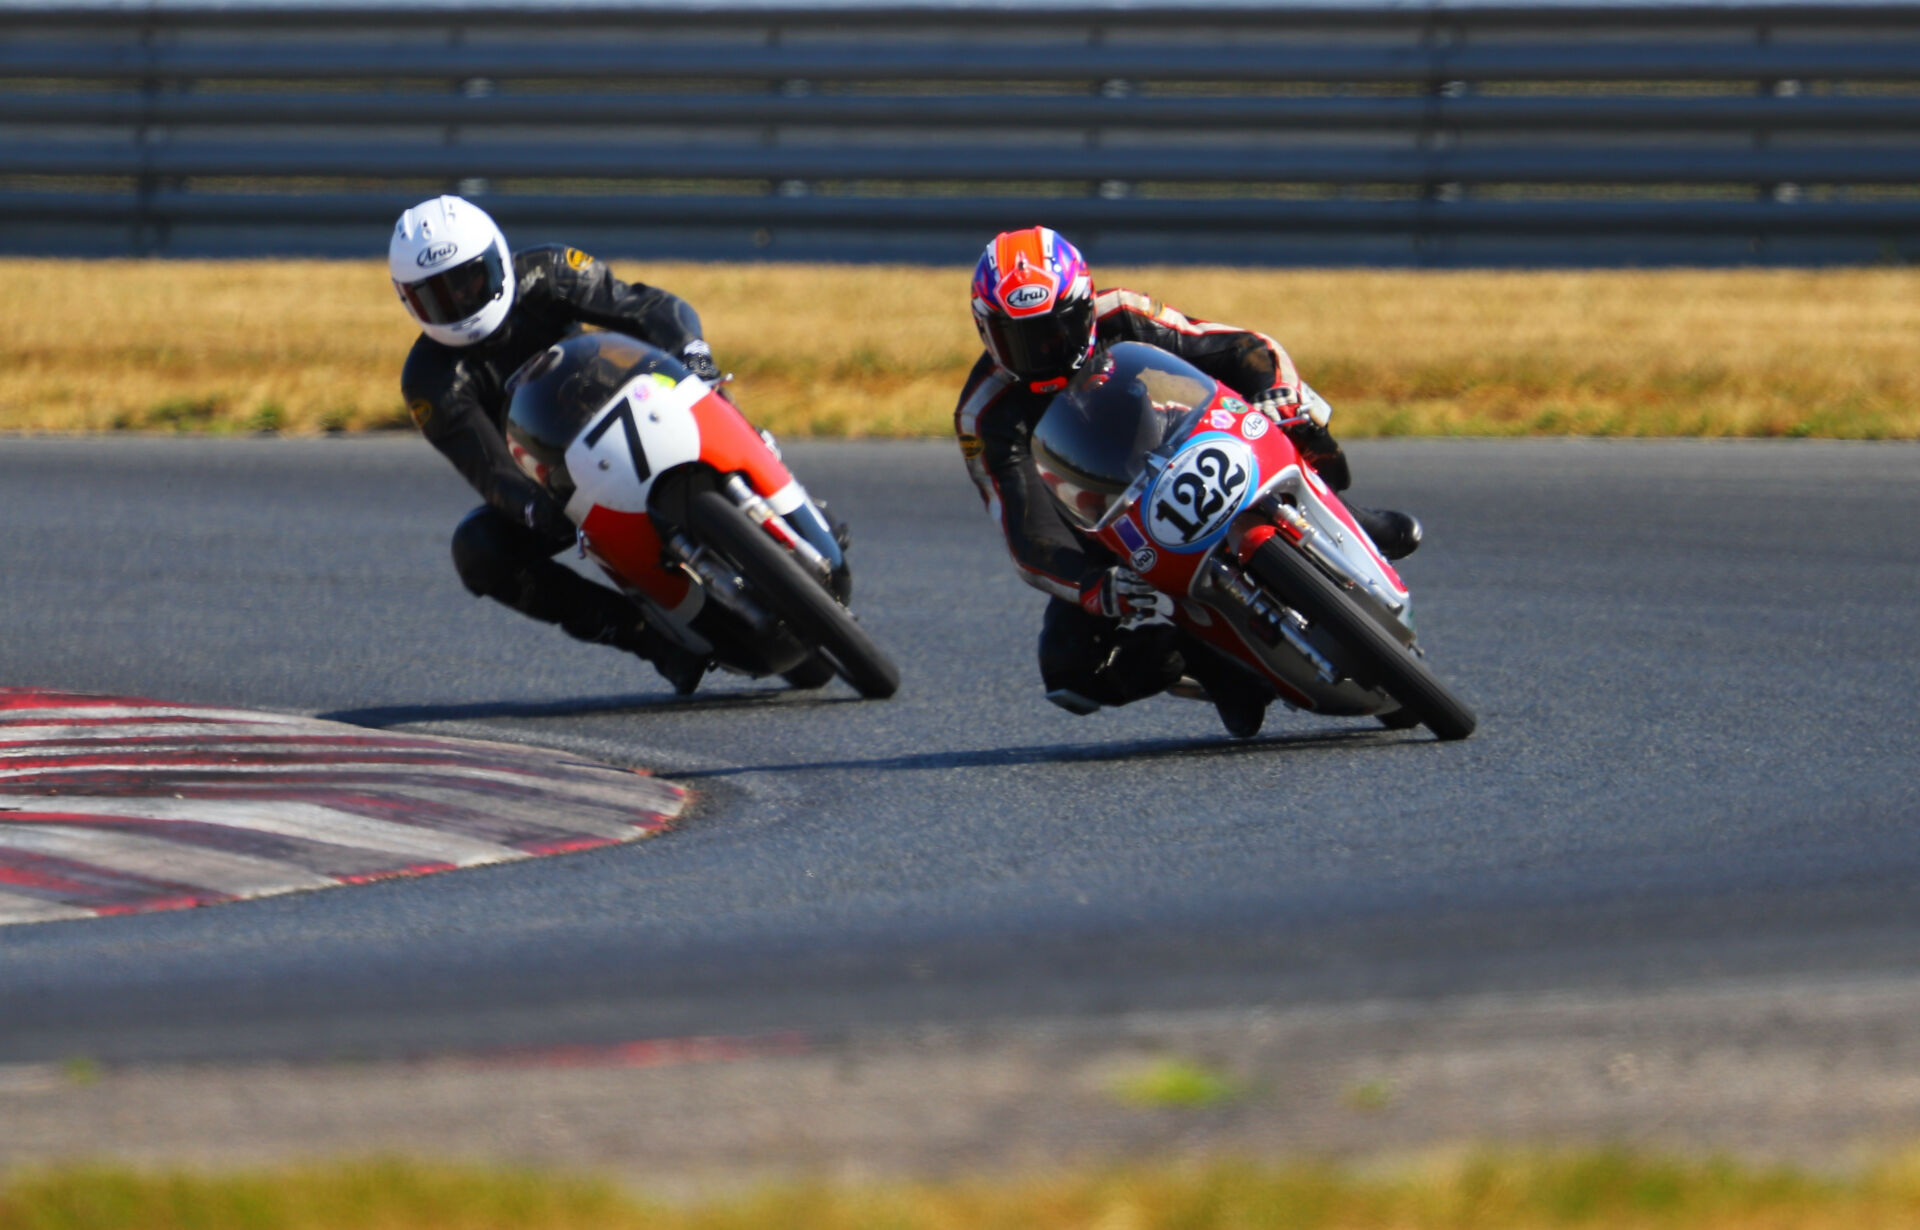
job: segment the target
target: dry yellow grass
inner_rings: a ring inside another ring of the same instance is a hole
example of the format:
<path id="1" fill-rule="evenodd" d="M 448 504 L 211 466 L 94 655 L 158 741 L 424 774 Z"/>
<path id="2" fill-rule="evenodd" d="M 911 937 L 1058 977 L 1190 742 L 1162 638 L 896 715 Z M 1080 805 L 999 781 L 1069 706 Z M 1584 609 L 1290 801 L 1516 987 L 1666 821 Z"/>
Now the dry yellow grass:
<path id="1" fill-rule="evenodd" d="M 1290 348 L 1306 377 L 1335 403 L 1341 434 L 1813 435 L 1920 438 L 1920 272 L 1906 270 L 1577 272 L 1244 271 L 1180 269 L 1102 269 L 1106 281 L 1145 290 L 1195 314 L 1266 330 Z M 0 307 L 0 430 L 320 430 L 404 426 L 396 373 L 414 334 L 376 262 L 74 262 L 0 261 L 9 295 Z M 754 418 L 786 433 L 909 435 L 948 431 L 955 391 L 977 352 L 965 305 L 967 274 L 961 268 L 619 265 L 620 272 L 674 289 L 699 307 L 722 365 L 738 373 L 737 395 Z"/>

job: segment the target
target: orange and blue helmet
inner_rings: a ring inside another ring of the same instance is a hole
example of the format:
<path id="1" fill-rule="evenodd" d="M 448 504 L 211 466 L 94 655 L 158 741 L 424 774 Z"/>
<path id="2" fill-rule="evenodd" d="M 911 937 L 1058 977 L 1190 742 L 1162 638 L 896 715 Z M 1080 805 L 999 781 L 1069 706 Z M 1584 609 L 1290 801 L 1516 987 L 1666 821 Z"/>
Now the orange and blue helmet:
<path id="1" fill-rule="evenodd" d="M 999 234 L 987 246 L 975 270 L 972 286 L 973 321 L 993 361 L 1037 392 L 1057 391 L 1084 362 L 1094 346 L 1094 295 L 1089 269 L 1080 251 L 1050 228 L 1034 227 Z"/>

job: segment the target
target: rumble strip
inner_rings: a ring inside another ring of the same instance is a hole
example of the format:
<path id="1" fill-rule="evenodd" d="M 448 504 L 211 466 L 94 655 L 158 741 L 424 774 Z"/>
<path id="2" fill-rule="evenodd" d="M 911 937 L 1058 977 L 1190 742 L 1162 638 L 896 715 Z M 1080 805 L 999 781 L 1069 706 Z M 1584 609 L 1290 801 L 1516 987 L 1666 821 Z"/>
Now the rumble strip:
<path id="1" fill-rule="evenodd" d="M 629 842 L 668 828 L 684 806 L 685 791 L 645 774 L 519 745 L 382 732 L 314 719 L 252 711 L 176 706 L 154 701 L 0 687 L 0 925 L 172 909 L 489 864 Z"/>

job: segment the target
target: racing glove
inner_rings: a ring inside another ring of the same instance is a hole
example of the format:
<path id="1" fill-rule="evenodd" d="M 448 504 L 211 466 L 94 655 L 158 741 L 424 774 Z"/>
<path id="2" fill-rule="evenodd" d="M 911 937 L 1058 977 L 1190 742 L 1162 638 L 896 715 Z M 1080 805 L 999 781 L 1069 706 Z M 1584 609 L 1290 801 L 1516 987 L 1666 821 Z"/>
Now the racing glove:
<path id="1" fill-rule="evenodd" d="M 1334 491 L 1346 490 L 1351 484 L 1350 467 L 1341 447 L 1328 430 L 1331 408 L 1327 401 L 1302 381 L 1296 389 L 1283 386 L 1268 390 L 1252 401 L 1252 405 L 1286 430 L 1289 437 L 1307 460 Z"/>
<path id="2" fill-rule="evenodd" d="M 693 339 L 682 348 L 681 359 L 693 373 L 707 383 L 712 384 L 719 381 L 721 374 L 712 356 L 710 346 L 705 340 Z"/>
<path id="3" fill-rule="evenodd" d="M 557 551 L 577 540 L 578 530 L 557 503 L 543 493 L 532 495 L 525 499 L 522 509 L 522 521 L 527 528 Z"/>
<path id="4" fill-rule="evenodd" d="M 1289 421 L 1303 416 L 1315 426 L 1324 430 L 1331 414 L 1331 405 L 1302 380 L 1297 387 L 1282 385 L 1266 390 L 1250 401 L 1251 406 L 1265 414 L 1278 425 L 1286 426 Z"/>
<path id="5" fill-rule="evenodd" d="M 1148 617 L 1159 614 L 1160 592 L 1133 570 L 1122 565 L 1115 565 L 1093 576 L 1082 585 L 1079 599 L 1081 607 L 1092 615 L 1113 619 Z"/>

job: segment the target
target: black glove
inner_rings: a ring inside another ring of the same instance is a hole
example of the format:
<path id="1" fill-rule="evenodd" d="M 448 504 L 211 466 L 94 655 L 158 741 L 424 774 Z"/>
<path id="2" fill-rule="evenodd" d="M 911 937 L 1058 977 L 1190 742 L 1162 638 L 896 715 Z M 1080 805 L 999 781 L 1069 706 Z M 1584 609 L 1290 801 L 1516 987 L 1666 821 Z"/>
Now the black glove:
<path id="1" fill-rule="evenodd" d="M 564 512 L 553 500 L 542 493 L 529 496 L 524 501 L 521 513 L 522 523 L 545 544 L 550 544 L 555 552 L 577 541 L 578 530 Z"/>
<path id="2" fill-rule="evenodd" d="M 682 360 L 693 373 L 709 384 L 718 382 L 721 374 L 712 356 L 709 344 L 702 339 L 694 339 L 684 346 L 681 354 Z"/>

